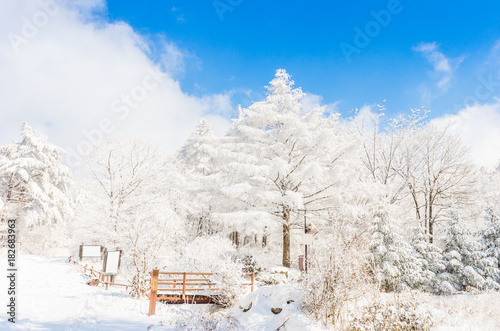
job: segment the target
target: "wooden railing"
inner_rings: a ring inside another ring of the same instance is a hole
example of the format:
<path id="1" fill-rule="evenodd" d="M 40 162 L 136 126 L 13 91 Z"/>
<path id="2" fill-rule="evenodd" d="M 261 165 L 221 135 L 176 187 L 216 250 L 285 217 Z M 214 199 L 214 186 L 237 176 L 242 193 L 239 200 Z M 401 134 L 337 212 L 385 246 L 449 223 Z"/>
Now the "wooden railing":
<path id="1" fill-rule="evenodd" d="M 90 283 L 93 280 L 97 280 L 97 287 L 100 283 L 107 290 L 109 286 L 121 286 L 128 290 L 128 287 L 131 287 L 131 285 L 115 283 L 113 277 L 105 273 L 100 270 L 96 269 L 92 266 L 89 267 L 88 264 L 84 265 L 78 261 L 74 260 L 70 256 L 68 260 L 71 263 L 78 265 L 82 268 L 85 275 L 90 278 Z"/>
<path id="2" fill-rule="evenodd" d="M 217 295 L 218 288 L 213 287 L 216 285 L 210 278 L 214 273 L 200 273 L 178 272 L 161 272 L 156 268 L 151 274 L 150 284 L 151 282 L 150 300 L 150 304 L 148 316 L 155 315 L 156 303 L 159 299 L 168 303 L 211 303 L 213 296 Z M 251 282 L 242 285 L 250 286 L 253 293 L 255 277 L 253 273 L 243 275 L 251 278 Z M 161 277 L 161 275 L 165 275 L 170 277 Z"/>

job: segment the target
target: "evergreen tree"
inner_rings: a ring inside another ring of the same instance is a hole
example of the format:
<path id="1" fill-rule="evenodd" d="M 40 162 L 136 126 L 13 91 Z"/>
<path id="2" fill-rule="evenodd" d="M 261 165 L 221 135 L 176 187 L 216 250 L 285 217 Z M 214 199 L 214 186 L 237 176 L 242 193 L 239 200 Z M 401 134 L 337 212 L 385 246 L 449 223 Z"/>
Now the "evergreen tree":
<path id="1" fill-rule="evenodd" d="M 440 287 L 440 291 L 444 293 L 451 293 L 470 289 L 475 290 L 484 290 L 490 288 L 496 289 L 500 288 L 499 284 L 492 279 L 498 273 L 498 269 L 493 265 L 482 250 L 483 246 L 478 242 L 472 240 L 470 233 L 461 222 L 456 211 L 451 211 L 448 217 L 448 226 L 447 235 L 445 238 L 444 261 L 446 269 L 439 277 L 441 282 Z"/>
<path id="2" fill-rule="evenodd" d="M 422 277 L 423 271 L 418 259 L 413 254 L 412 247 L 398 234 L 398 230 L 393 224 L 386 211 L 381 208 L 375 212 L 370 230 L 371 236 L 368 259 L 371 270 L 376 280 L 385 291 L 399 291 L 407 287 L 414 288 L 420 288 L 425 284 L 426 280 Z"/>
<path id="3" fill-rule="evenodd" d="M 278 70 L 268 89 L 268 96 L 262 101 L 256 102 L 247 109 L 240 109 L 238 118 L 234 120 L 232 128 L 226 137 L 221 151 L 222 165 L 227 185 L 220 190 L 225 196 L 226 203 L 231 205 L 231 209 L 226 213 L 234 213 L 228 218 L 236 229 L 248 228 L 253 231 L 258 228 L 279 226 L 283 241 L 283 253 L 282 264 L 289 268 L 291 261 L 291 229 L 302 227 L 302 216 L 305 209 L 309 213 L 325 211 L 325 203 L 332 200 L 332 192 L 338 182 L 334 179 L 345 174 L 339 170 L 348 141 L 341 135 L 339 128 L 338 115 L 326 116 L 324 107 L 320 107 L 310 112 L 303 112 L 301 100 L 304 94 L 300 88 L 295 88 L 290 76 L 283 70 Z"/>
<path id="4" fill-rule="evenodd" d="M 24 123 L 22 127 L 22 141 L 0 147 L 0 194 L 2 202 L 2 222 L 10 218 L 23 220 L 26 226 L 62 223 L 73 216 L 75 203 L 74 186 L 69 169 L 61 163 L 64 150 L 49 142 L 45 135 L 36 135 L 28 124 Z"/>
<path id="5" fill-rule="evenodd" d="M 487 257 L 493 259 L 496 266 L 500 268 L 500 219 L 497 214 L 491 206 L 486 209 L 485 221 L 487 228 L 479 233 L 481 237 L 480 241 L 484 246 L 484 250 Z"/>
<path id="6" fill-rule="evenodd" d="M 438 282 L 436 276 L 444 271 L 445 267 L 443 263 L 443 258 L 441 250 L 433 244 L 429 243 L 428 235 L 424 235 L 423 228 L 419 227 L 412 230 L 411 243 L 416 257 L 422 267 L 422 286 L 420 289 L 433 292 L 438 291 Z"/>

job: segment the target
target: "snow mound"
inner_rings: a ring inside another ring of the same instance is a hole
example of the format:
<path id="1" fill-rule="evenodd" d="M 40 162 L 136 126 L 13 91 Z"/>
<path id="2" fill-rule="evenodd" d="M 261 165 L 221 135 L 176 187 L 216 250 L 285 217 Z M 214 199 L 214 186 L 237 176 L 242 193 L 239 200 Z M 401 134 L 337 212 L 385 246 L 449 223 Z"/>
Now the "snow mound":
<path id="1" fill-rule="evenodd" d="M 289 285 L 282 284 L 274 286 L 264 286 L 245 296 L 236 306 L 232 308 L 231 315 L 237 318 L 242 326 L 246 327 L 250 330 L 275 330 L 281 326 L 281 330 L 320 330 L 311 326 L 312 322 L 301 310 L 302 300 L 302 293 L 296 288 Z"/>

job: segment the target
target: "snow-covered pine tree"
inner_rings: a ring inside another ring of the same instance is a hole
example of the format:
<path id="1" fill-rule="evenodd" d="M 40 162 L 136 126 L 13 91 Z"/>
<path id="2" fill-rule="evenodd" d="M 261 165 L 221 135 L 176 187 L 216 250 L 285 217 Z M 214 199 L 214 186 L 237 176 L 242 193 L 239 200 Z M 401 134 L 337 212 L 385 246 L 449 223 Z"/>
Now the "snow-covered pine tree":
<path id="1" fill-rule="evenodd" d="M 484 290 L 490 288 L 500 289 L 499 284 L 495 282 L 492 278 L 498 271 L 482 250 L 482 246 L 479 242 L 472 240 L 470 232 L 460 220 L 459 216 L 456 210 L 450 210 L 448 218 L 448 225 L 447 234 L 444 239 L 445 247 L 443 252 L 445 268 L 445 272 L 439 275 L 440 284 L 439 286 L 440 292 L 450 294 L 456 291 L 471 290 Z"/>
<path id="2" fill-rule="evenodd" d="M 426 282 L 420 262 L 413 254 L 412 248 L 402 237 L 398 232 L 398 230 L 393 224 L 387 212 L 383 208 L 379 208 L 374 214 L 372 224 L 370 228 L 371 238 L 368 257 L 369 268 L 380 287 L 386 291 L 399 291 L 406 288 L 421 288 Z"/>
<path id="3" fill-rule="evenodd" d="M 217 230 L 211 219 L 211 214 L 214 210 L 214 206 L 221 197 L 219 190 L 224 185 L 220 176 L 221 162 L 224 162 L 224 158 L 220 154 L 221 149 L 220 145 L 223 139 L 214 135 L 209 121 L 203 118 L 199 122 L 194 132 L 187 140 L 177 156 L 182 168 L 183 175 L 187 178 L 185 189 L 190 199 L 190 204 L 189 213 L 187 216 L 188 224 L 194 232 L 195 236 L 199 236 L 211 234 Z"/>
<path id="4" fill-rule="evenodd" d="M 24 123 L 21 130 L 22 140 L 5 146 L 0 146 L 0 197 L 2 209 L 1 224 L 5 223 L 7 219 L 15 219 L 19 221 L 18 227 L 22 233 L 32 230 L 38 226 L 45 225 L 62 224 L 73 217 L 75 205 L 75 192 L 72 177 L 68 168 L 61 163 L 64 150 L 48 141 L 46 135 L 36 135 L 28 124 Z"/>
<path id="5" fill-rule="evenodd" d="M 491 206 L 486 209 L 485 221 L 487 228 L 483 230 L 479 233 L 481 237 L 480 241 L 484 246 L 487 257 L 493 258 L 496 262 L 497 267 L 500 267 L 500 218 L 493 208 Z"/>
<path id="6" fill-rule="evenodd" d="M 415 256 L 422 268 L 422 285 L 419 289 L 432 292 L 438 291 L 438 281 L 436 277 L 439 274 L 444 271 L 445 267 L 443 260 L 442 252 L 438 247 L 433 244 L 429 243 L 428 235 L 424 234 L 422 227 L 417 227 L 412 229 L 411 240 L 411 244 L 413 248 Z"/>
<path id="7" fill-rule="evenodd" d="M 304 114 L 301 101 L 304 94 L 300 88 L 294 88 L 294 83 L 285 70 L 278 70 L 268 89 L 268 94 L 265 100 L 253 104 L 247 109 L 239 109 L 239 117 L 234 120 L 232 128 L 224 140 L 221 151 L 224 162 L 222 171 L 226 174 L 227 186 L 221 188 L 226 204 L 231 204 L 231 210 L 226 211 L 226 220 L 238 229 L 244 229 L 246 222 L 251 232 L 266 226 L 282 233 L 283 245 L 282 265 L 289 267 L 291 262 L 290 250 L 292 229 L 303 227 L 300 214 L 307 208 L 308 216 L 325 209 L 325 202 L 332 198 L 332 192 L 338 182 L 334 178 L 347 177 L 346 173 L 341 171 L 338 165 L 342 163 L 348 141 L 339 133 L 338 115 L 326 116 L 325 109 L 321 107 Z M 275 229 L 277 224 L 281 229 Z"/>

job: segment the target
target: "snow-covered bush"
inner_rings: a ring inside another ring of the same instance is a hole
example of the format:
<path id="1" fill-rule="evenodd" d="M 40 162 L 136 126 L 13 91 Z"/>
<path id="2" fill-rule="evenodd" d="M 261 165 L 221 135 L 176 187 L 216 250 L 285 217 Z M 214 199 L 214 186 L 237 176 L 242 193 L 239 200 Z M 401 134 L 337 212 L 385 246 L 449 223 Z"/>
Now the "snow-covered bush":
<path id="1" fill-rule="evenodd" d="M 342 324 L 353 305 L 358 299 L 376 291 L 376 287 L 372 283 L 369 276 L 364 269 L 364 257 L 365 243 L 348 228 L 339 225 L 334 227 L 331 234 L 325 234 L 319 233 L 316 237 L 308 259 L 310 263 L 308 273 L 304 275 L 303 288 L 305 293 L 304 298 L 305 309 L 325 326 Z"/>
<path id="2" fill-rule="evenodd" d="M 212 313 L 205 310 L 195 312 L 184 310 L 180 312 L 180 313 L 175 325 L 175 330 L 184 331 L 212 331 L 245 330 L 239 323 L 237 319 L 229 315 L 219 312 Z"/>
<path id="3" fill-rule="evenodd" d="M 284 284 L 287 282 L 287 275 L 283 273 L 279 272 L 269 272 L 265 271 L 267 272 L 261 272 L 256 279 L 257 283 L 261 286 L 271 286 L 275 285 Z"/>
<path id="4" fill-rule="evenodd" d="M 420 263 L 413 254 L 412 246 L 399 235 L 398 230 L 393 224 L 386 211 L 380 208 L 374 214 L 372 225 L 370 228 L 371 240 L 369 247 L 368 262 L 368 267 L 378 285 L 387 292 L 392 291 L 399 291 L 406 288 L 419 288 L 426 282 L 422 277 L 423 273 Z"/>
<path id="5" fill-rule="evenodd" d="M 352 331 L 407 331 L 411 330 L 418 331 L 426 331 L 431 330 L 433 323 L 432 316 L 429 311 L 422 309 L 417 298 L 411 297 L 388 302 L 377 301 L 364 308 L 362 315 L 354 318 L 351 322 L 347 330 Z"/>

